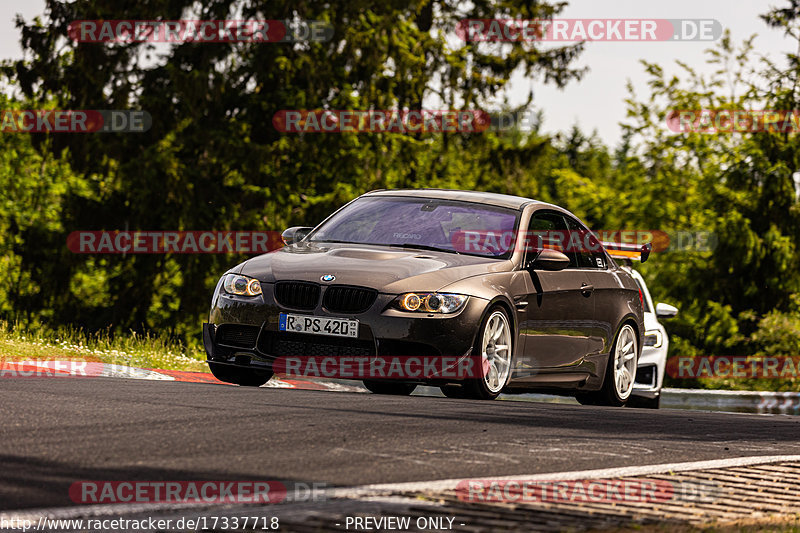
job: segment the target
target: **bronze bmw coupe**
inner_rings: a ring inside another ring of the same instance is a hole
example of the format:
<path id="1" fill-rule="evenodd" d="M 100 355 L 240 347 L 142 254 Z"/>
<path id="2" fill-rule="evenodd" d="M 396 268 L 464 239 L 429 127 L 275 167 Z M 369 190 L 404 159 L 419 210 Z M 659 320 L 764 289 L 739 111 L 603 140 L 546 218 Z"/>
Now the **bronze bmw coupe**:
<path id="1" fill-rule="evenodd" d="M 573 214 L 557 206 L 517 196 L 468 191 L 420 189 L 371 191 L 346 204 L 314 228 L 294 227 L 283 232 L 284 248 L 246 260 L 223 275 L 216 286 L 208 323 L 202 329 L 210 369 L 220 381 L 260 387 L 275 374 L 360 379 L 372 393 L 409 394 L 420 384 L 439 386 L 447 397 L 494 399 L 500 394 L 539 391 L 575 396 L 581 403 L 623 405 L 631 394 L 644 331 L 642 296 L 630 274 L 618 266 L 592 232 Z"/>

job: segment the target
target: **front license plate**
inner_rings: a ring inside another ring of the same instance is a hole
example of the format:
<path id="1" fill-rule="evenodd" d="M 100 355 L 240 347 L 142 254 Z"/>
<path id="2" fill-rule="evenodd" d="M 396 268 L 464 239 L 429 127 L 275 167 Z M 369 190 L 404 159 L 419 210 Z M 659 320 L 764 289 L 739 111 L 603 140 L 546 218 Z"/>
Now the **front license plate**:
<path id="1" fill-rule="evenodd" d="M 279 330 L 283 331 L 314 334 L 358 338 L 358 320 L 327 317 L 320 317 L 282 313 L 279 316 Z"/>

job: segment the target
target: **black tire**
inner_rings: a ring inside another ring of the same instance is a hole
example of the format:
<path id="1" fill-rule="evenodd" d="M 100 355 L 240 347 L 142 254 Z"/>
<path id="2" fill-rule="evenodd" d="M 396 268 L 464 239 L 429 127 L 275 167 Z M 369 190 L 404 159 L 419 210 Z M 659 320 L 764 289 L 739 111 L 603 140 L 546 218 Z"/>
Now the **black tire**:
<path id="1" fill-rule="evenodd" d="M 638 341 L 634 327 L 629 323 L 625 323 L 618 332 L 611 349 L 601 390 L 594 392 L 576 394 L 576 399 L 583 405 L 594 405 L 613 406 L 617 407 L 624 406 L 631 396 L 630 392 L 625 398 L 619 394 L 617 390 L 615 372 L 617 346 L 620 339 L 628 329 L 632 333 L 633 349 L 634 355 L 633 372 L 630 376 L 631 383 L 630 386 L 632 390 L 632 383 L 635 378 L 636 364 L 638 360 Z"/>
<path id="2" fill-rule="evenodd" d="M 647 398 L 636 396 L 631 396 L 626 403 L 626 406 L 635 408 L 656 409 L 660 409 L 660 394 L 654 398 Z"/>
<path id="3" fill-rule="evenodd" d="M 475 368 L 480 368 L 483 363 L 482 358 L 482 345 L 485 329 L 494 315 L 498 312 L 502 314 L 509 329 L 510 336 L 509 343 L 511 354 L 511 358 L 508 365 L 513 369 L 513 351 L 514 333 L 507 313 L 501 306 L 496 306 L 491 308 L 482 321 L 476 337 L 473 356 L 473 360 L 475 363 Z M 497 398 L 502 391 L 502 387 L 506 385 L 511 376 L 510 368 L 508 374 L 499 390 L 491 391 L 482 375 L 474 377 L 463 382 L 463 388 L 466 398 L 481 400 L 493 400 Z"/>
<path id="4" fill-rule="evenodd" d="M 259 387 L 269 381 L 273 375 L 273 372 L 269 370 L 252 369 L 246 369 L 232 366 L 209 362 L 210 369 L 215 378 L 224 382 L 236 384 L 242 386 Z"/>
<path id="5" fill-rule="evenodd" d="M 575 399 L 582 405 L 598 405 L 597 393 L 581 393 L 575 395 Z"/>
<path id="6" fill-rule="evenodd" d="M 408 396 L 416 389 L 417 385 L 398 382 L 382 381 L 364 380 L 363 383 L 368 390 L 374 394 L 393 395 Z"/>
<path id="7" fill-rule="evenodd" d="M 467 392 L 463 386 L 457 385 L 445 385 L 440 387 L 441 392 L 448 398 L 458 399 L 462 399 L 467 398 Z"/>

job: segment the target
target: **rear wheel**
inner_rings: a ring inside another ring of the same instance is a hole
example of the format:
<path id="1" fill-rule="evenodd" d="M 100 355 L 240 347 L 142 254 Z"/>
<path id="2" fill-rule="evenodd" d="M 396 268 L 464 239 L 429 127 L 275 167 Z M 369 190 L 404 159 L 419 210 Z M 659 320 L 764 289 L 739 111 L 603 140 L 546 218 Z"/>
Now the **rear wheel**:
<path id="1" fill-rule="evenodd" d="M 638 349 L 636 333 L 631 324 L 625 323 L 617 335 L 610 353 L 602 388 L 598 392 L 576 394 L 576 398 L 582 405 L 598 405 L 623 406 L 630 398 L 634 383 L 634 378 L 638 361 Z"/>
<path id="2" fill-rule="evenodd" d="M 415 390 L 417 385 L 403 383 L 383 381 L 364 380 L 363 383 L 366 388 L 371 392 L 375 394 L 394 395 L 410 395 Z"/>
<path id="3" fill-rule="evenodd" d="M 224 382 L 236 384 L 242 386 L 246 386 L 259 387 L 269 381 L 273 375 L 273 371 L 241 368 L 232 366 L 209 362 L 210 369 L 215 378 Z"/>
<path id="4" fill-rule="evenodd" d="M 477 336 L 475 349 L 479 366 L 479 375 L 464 382 L 463 386 L 467 397 L 475 399 L 495 399 L 506 385 L 511 375 L 512 355 L 512 336 L 510 322 L 506 313 L 501 307 L 495 307 L 484 320 Z"/>

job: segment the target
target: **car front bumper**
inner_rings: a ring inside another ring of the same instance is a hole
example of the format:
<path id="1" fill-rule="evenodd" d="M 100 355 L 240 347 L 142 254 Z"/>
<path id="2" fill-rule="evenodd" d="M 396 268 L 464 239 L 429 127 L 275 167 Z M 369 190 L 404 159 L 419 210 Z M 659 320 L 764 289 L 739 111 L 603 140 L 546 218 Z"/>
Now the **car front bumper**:
<path id="1" fill-rule="evenodd" d="M 471 296 L 461 311 L 450 315 L 406 313 L 390 306 L 397 295 L 379 294 L 371 307 L 365 312 L 351 315 L 327 312 L 320 302 L 313 311 L 299 311 L 281 307 L 273 300 L 270 286 L 264 284 L 264 295 L 254 298 L 240 297 L 219 293 L 215 296 L 208 323 L 203 325 L 204 345 L 210 362 L 254 369 L 271 369 L 274 362 L 281 357 L 333 357 L 354 356 L 375 358 L 386 357 L 451 357 L 458 361 L 470 355 L 476 332 L 488 304 L 487 300 Z M 282 312 L 300 315 L 355 319 L 359 321 L 358 338 L 349 338 L 279 331 L 279 316 Z"/>
<path id="2" fill-rule="evenodd" d="M 663 374 L 665 370 L 665 361 L 666 355 L 665 351 L 660 348 L 645 347 L 642 351 L 637 367 L 637 372 L 632 395 L 640 397 L 653 399 L 658 397 L 661 391 L 663 380 Z"/>

